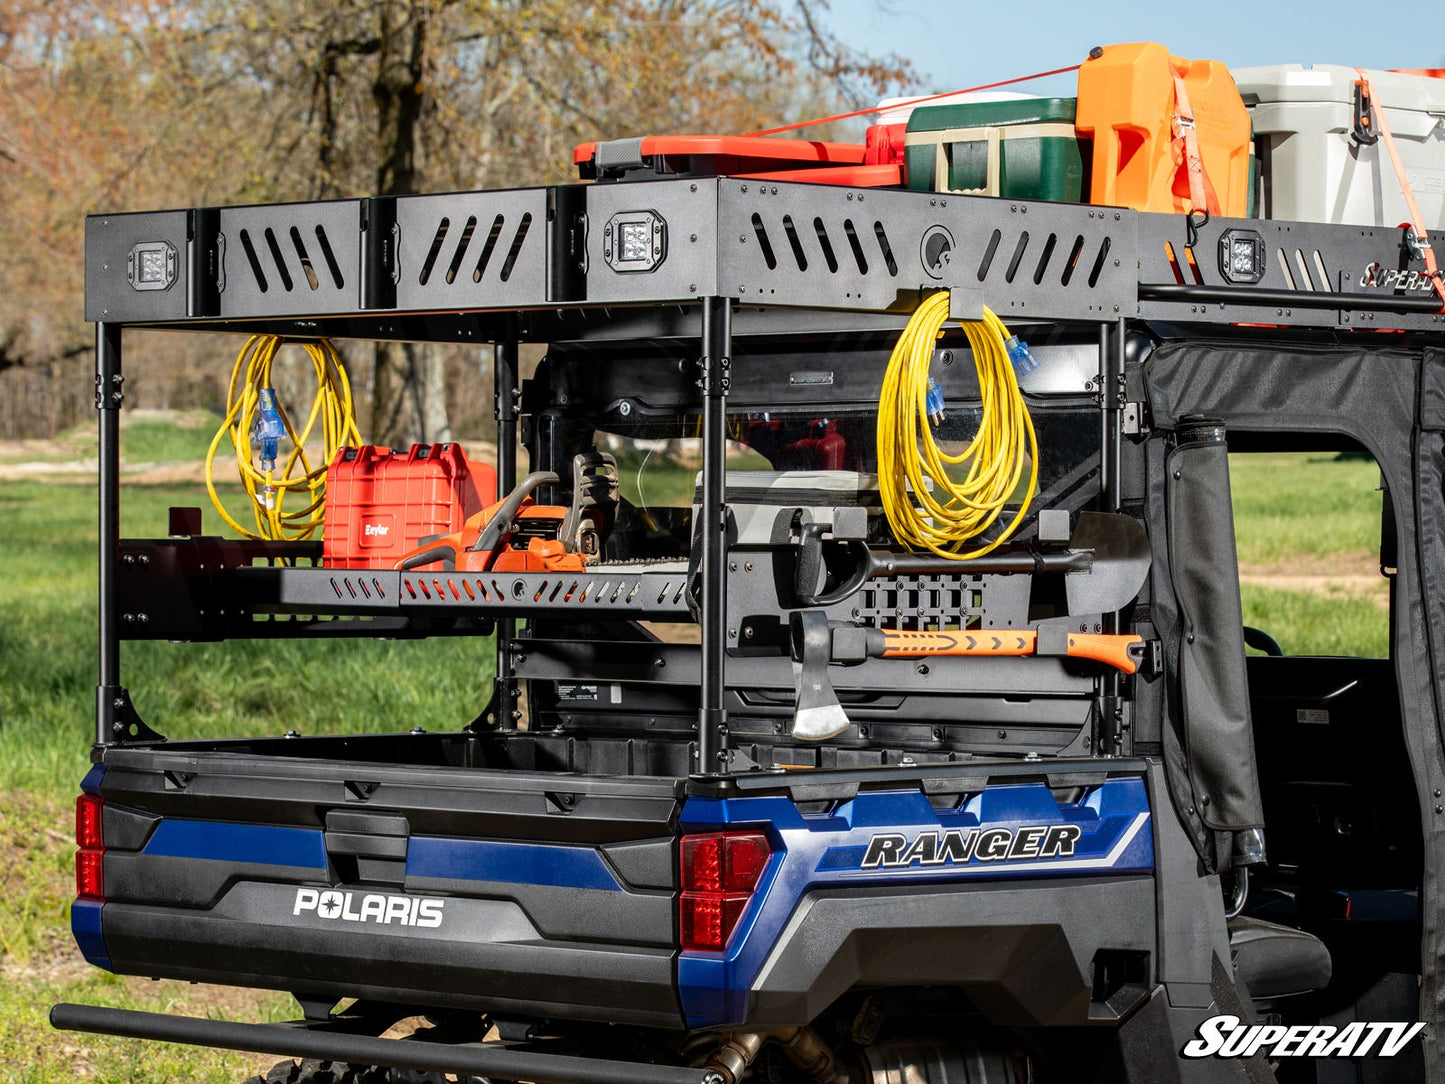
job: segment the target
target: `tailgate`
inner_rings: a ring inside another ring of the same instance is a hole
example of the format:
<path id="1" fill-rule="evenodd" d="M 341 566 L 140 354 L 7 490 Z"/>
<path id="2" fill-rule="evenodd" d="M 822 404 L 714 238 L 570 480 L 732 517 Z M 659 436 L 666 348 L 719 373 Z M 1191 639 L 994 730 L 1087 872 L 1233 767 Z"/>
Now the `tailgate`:
<path id="1" fill-rule="evenodd" d="M 675 1026 L 682 1021 L 674 983 L 676 947 L 675 839 L 680 780 L 410 766 L 175 749 L 112 748 L 85 783 L 104 798 L 104 903 L 78 902 L 74 925 L 88 958 L 121 973 L 275 988 L 318 999 L 352 996 L 398 1002 Z"/>

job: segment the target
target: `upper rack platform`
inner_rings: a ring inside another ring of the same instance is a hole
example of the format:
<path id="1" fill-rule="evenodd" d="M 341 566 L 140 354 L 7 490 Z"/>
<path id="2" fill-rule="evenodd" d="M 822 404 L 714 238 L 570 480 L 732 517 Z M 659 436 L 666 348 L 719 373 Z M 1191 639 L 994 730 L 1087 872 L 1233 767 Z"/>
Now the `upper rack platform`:
<path id="1" fill-rule="evenodd" d="M 1192 231 L 1185 217 L 1085 205 L 722 178 L 705 178 L 91 216 L 86 221 L 86 318 L 111 324 L 235 329 L 283 334 L 488 341 L 488 313 L 688 303 L 723 296 L 746 306 L 907 314 L 929 288 L 951 288 L 955 315 L 968 316 L 986 303 L 1007 321 L 1038 319 L 1098 322 L 1137 317 L 1181 322 L 1445 330 L 1445 317 L 1403 229 L 1215 218 Z"/>

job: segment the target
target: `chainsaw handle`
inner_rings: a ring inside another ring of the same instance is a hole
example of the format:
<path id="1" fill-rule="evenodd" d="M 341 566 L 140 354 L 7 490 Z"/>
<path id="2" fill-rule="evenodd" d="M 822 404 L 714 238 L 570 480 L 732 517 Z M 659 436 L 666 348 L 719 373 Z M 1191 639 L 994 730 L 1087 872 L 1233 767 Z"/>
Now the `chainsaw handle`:
<path id="1" fill-rule="evenodd" d="M 394 568 L 401 571 L 407 571 L 448 558 L 455 560 L 458 549 L 457 543 L 451 540 L 454 536 L 449 536 L 449 540 L 431 544 L 412 551 L 397 562 Z"/>
<path id="2" fill-rule="evenodd" d="M 558 485 L 561 479 L 555 472 L 547 471 L 531 472 L 519 482 L 495 510 L 474 544 L 469 549 L 474 552 L 489 552 L 496 549 L 502 537 L 511 531 L 514 519 L 522 504 L 538 487 L 545 485 Z"/>

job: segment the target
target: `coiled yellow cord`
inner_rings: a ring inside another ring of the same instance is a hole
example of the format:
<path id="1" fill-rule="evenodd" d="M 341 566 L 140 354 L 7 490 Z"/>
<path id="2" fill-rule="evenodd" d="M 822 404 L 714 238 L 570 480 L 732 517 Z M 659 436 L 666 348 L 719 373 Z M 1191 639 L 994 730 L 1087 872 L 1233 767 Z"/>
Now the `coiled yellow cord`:
<path id="1" fill-rule="evenodd" d="M 928 415 L 927 398 L 930 366 L 936 341 L 949 313 L 949 293 L 943 290 L 928 297 L 910 319 L 890 357 L 883 384 L 877 422 L 877 456 L 882 507 L 897 540 L 912 549 L 926 549 L 943 558 L 967 560 L 989 552 L 1011 536 L 1023 518 L 1037 490 L 1037 437 L 1005 346 L 1010 333 L 996 315 L 985 306 L 982 321 L 961 321 L 976 361 L 983 413 L 977 433 L 961 453 L 953 456 L 938 447 Z M 1006 526 L 990 542 L 965 552 L 964 546 L 994 525 L 1018 487 L 1027 466 L 1029 480 L 1022 502 Z M 965 463 L 969 466 L 961 482 L 953 480 L 947 468 Z"/>
<path id="2" fill-rule="evenodd" d="M 362 444 L 356 424 L 350 385 L 343 360 L 328 339 L 302 344 L 313 362 L 318 388 L 304 425 L 298 434 L 285 410 L 277 407 L 292 447 L 284 458 L 284 469 L 261 470 L 259 449 L 253 447 L 252 434 L 260 404 L 262 388 L 270 388 L 273 358 L 285 340 L 278 336 L 256 335 L 249 338 L 238 355 L 230 381 L 226 416 L 210 445 L 205 462 L 205 480 L 211 500 L 225 522 L 244 538 L 297 541 L 312 537 L 324 520 L 326 469 L 340 446 Z M 230 436 L 243 488 L 249 498 L 256 529 L 248 529 L 228 512 L 215 486 L 214 460 L 222 439 Z M 324 458 L 313 470 L 305 447 L 319 425 Z M 282 507 L 288 494 L 302 494 L 307 505 L 288 512 Z"/>

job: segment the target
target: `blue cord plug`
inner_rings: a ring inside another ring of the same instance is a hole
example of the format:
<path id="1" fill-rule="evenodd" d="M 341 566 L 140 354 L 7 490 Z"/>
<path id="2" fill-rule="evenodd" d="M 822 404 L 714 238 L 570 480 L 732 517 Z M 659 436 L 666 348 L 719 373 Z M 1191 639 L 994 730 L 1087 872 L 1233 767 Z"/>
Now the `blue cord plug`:
<path id="1" fill-rule="evenodd" d="M 278 455 L 280 439 L 285 436 L 285 426 L 280 414 L 274 388 L 267 387 L 260 390 L 259 408 L 251 434 L 253 443 L 259 442 L 261 465 L 263 470 L 274 470 Z"/>
<path id="2" fill-rule="evenodd" d="M 1026 342 L 1022 341 L 1016 335 L 1010 337 L 1005 344 L 1008 355 L 1017 373 L 1021 375 L 1034 371 L 1038 367 L 1038 363 L 1032 354 Z"/>
<path id="3" fill-rule="evenodd" d="M 944 411 L 945 407 L 945 402 L 942 390 L 930 374 L 926 396 L 926 408 L 930 421 L 935 427 L 941 424 L 945 419 Z"/>

